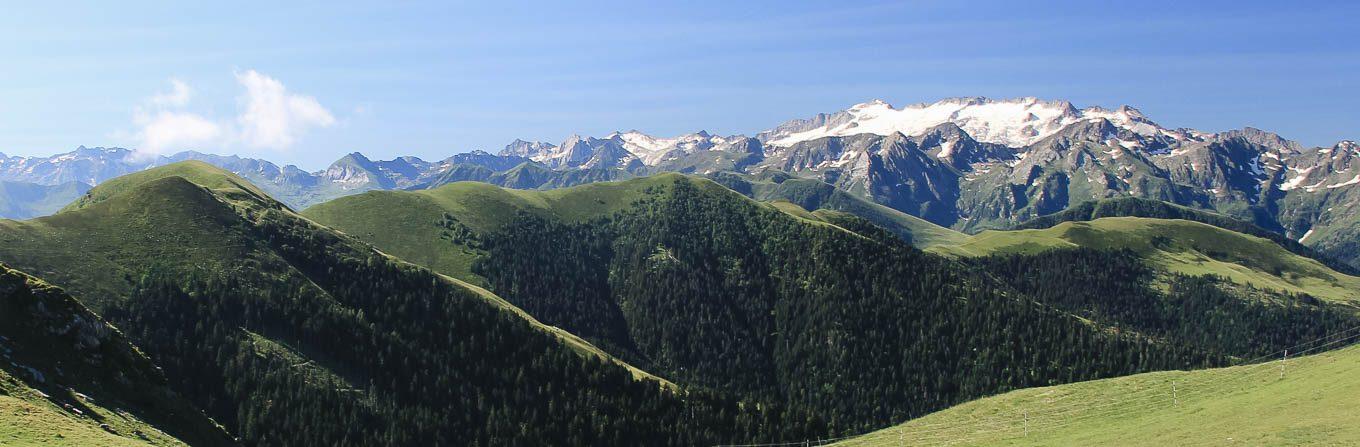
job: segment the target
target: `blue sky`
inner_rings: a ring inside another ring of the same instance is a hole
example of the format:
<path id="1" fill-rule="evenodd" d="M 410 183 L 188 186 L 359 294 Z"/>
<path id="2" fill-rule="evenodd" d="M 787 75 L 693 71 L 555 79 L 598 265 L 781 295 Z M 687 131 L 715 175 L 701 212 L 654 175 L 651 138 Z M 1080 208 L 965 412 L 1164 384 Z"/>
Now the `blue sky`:
<path id="1" fill-rule="evenodd" d="M 789 119 L 838 110 L 876 97 L 900 105 L 957 96 L 1062 98 L 1081 106 L 1131 104 L 1165 126 L 1219 130 L 1254 125 L 1315 146 L 1360 136 L 1360 41 L 1353 32 L 1360 8 L 1346 2 L 1195 2 L 965 2 L 656 2 L 316 3 L 281 6 L 271 2 L 204 5 L 134 2 L 48 3 L 8 6 L 0 21 L 0 152 L 12 155 L 49 155 L 83 145 L 116 145 L 166 153 L 186 149 L 259 156 L 316 170 L 351 150 L 382 158 L 412 154 L 431 160 L 474 149 L 496 150 L 517 137 L 557 142 L 573 133 L 596 135 L 632 128 L 664 137 L 703 129 L 720 134 L 752 134 Z"/>

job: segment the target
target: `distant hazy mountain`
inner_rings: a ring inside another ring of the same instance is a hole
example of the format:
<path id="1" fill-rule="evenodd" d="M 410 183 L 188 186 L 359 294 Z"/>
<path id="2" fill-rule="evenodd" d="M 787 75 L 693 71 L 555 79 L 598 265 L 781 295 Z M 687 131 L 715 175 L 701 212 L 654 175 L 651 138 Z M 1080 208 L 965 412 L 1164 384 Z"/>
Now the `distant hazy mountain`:
<path id="1" fill-rule="evenodd" d="M 47 185 L 54 185 L 71 182 L 80 182 L 91 185 L 97 184 L 111 178 L 145 169 L 156 164 L 154 159 L 142 159 L 133 156 L 133 152 L 122 148 L 89 148 L 81 146 L 73 151 L 48 157 L 10 157 L 0 154 L 0 180 L 23 182 Z"/>
<path id="2" fill-rule="evenodd" d="M 50 214 L 55 212 L 67 204 L 75 200 L 90 189 L 89 185 L 79 182 L 69 182 L 56 185 L 45 185 L 32 183 L 5 181 L 0 181 L 0 217 L 22 219 Z"/>
<path id="3" fill-rule="evenodd" d="M 0 192 L 0 218 L 22 218 L 50 214 L 76 198 L 94 185 L 118 176 L 185 160 L 203 161 L 242 176 L 291 206 L 301 208 L 340 196 L 375 189 L 405 188 L 430 181 L 456 164 L 465 163 L 483 164 L 506 170 L 522 158 L 500 157 L 483 152 L 459 154 L 437 162 L 428 162 L 415 157 L 399 157 L 395 159 L 374 161 L 357 152 L 344 156 L 322 171 L 308 172 L 293 165 L 279 166 L 267 160 L 186 151 L 167 156 L 144 157 L 124 148 L 88 148 L 81 146 L 74 151 L 47 157 L 7 157 L 0 153 L 0 181 L 8 182 Z"/>

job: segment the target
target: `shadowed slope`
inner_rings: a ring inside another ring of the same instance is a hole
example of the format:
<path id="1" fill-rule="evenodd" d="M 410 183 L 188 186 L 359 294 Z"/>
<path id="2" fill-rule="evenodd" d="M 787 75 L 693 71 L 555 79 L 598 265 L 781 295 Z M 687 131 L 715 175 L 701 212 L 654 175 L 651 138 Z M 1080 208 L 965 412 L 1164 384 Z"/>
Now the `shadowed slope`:
<path id="1" fill-rule="evenodd" d="M 0 264 L 0 383 L 0 444 L 123 445 L 179 445 L 181 441 L 204 446 L 235 444 L 224 430 L 168 387 L 163 373 L 121 334 L 57 287 Z"/>

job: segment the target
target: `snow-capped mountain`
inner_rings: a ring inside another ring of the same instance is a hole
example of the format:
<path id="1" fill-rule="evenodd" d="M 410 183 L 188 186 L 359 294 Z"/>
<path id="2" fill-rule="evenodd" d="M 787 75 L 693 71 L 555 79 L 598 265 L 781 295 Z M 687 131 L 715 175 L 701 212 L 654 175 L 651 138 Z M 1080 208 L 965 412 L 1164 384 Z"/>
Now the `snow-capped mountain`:
<path id="1" fill-rule="evenodd" d="M 899 133 L 910 136 L 920 134 L 933 127 L 946 123 L 953 123 L 978 141 L 1018 148 L 1027 146 L 1077 122 L 1104 118 L 1119 127 L 1155 140 L 1182 141 L 1201 137 L 1197 132 L 1164 128 L 1149 120 L 1138 110 L 1125 105 L 1110 111 L 1096 106 L 1079 110 L 1067 101 L 1046 101 L 1031 97 L 1001 100 L 974 97 L 970 98 L 953 98 L 896 108 L 880 99 L 855 105 L 843 111 L 790 121 L 757 135 L 760 140 L 771 146 L 788 146 L 798 142 L 831 136 L 845 136 L 865 133 L 883 136 Z"/>
<path id="2" fill-rule="evenodd" d="M 727 172 L 769 179 L 789 175 L 820 180 L 844 191 L 948 227 L 966 231 L 1005 227 L 1089 200 L 1130 195 L 1233 214 L 1319 248 L 1341 253 L 1360 266 L 1360 167 L 1360 147 L 1348 140 L 1328 147 L 1309 148 L 1269 132 L 1251 128 L 1213 133 L 1161 126 L 1130 106 L 1077 108 L 1062 100 L 956 98 L 895 108 L 882 101 L 865 102 L 839 112 L 790 121 L 752 137 L 714 135 L 705 131 L 664 138 L 634 130 L 598 136 L 572 135 L 558 144 L 515 139 L 496 154 L 473 150 L 431 163 L 412 156 L 373 161 L 357 151 L 343 157 L 324 170 L 313 172 L 256 159 L 188 152 L 144 159 L 125 149 L 85 148 L 49 157 L 0 157 L 0 179 L 46 185 L 80 182 L 93 185 L 112 177 L 179 160 L 199 159 L 235 172 L 298 209 L 339 196 L 377 189 L 431 188 L 457 181 L 482 181 L 515 188 L 549 188 L 668 172 L 708 175 Z"/>
<path id="3" fill-rule="evenodd" d="M 111 178 L 142 170 L 155 165 L 155 159 L 134 157 L 134 153 L 128 149 L 99 147 L 91 148 L 81 146 L 73 151 L 46 157 L 10 157 L 0 154 L 0 180 L 23 182 L 44 185 L 56 185 L 71 182 L 77 182 L 93 185 Z"/>
<path id="4" fill-rule="evenodd" d="M 1360 184 L 1360 145 L 1352 141 L 1342 141 L 1329 148 L 1323 148 L 1313 151 L 1301 151 L 1286 158 L 1281 156 L 1282 181 L 1277 188 L 1283 191 L 1301 189 L 1307 192 L 1316 192 L 1327 189 L 1335 189 Z"/>
<path id="5" fill-rule="evenodd" d="M 557 146 L 548 143 L 535 141 L 527 141 L 516 139 L 504 148 L 499 155 L 506 156 L 515 156 L 529 158 L 541 157 L 553 153 Z"/>
<path id="6" fill-rule="evenodd" d="M 643 166 L 657 166 L 695 153 L 707 151 L 748 151 L 746 136 L 716 136 L 704 131 L 668 138 L 651 136 L 635 130 L 624 132 L 613 132 L 601 138 L 573 135 L 557 145 L 547 143 L 516 140 L 505 147 L 498 155 L 524 157 L 554 168 L 607 168 L 635 166 L 634 161 Z"/>

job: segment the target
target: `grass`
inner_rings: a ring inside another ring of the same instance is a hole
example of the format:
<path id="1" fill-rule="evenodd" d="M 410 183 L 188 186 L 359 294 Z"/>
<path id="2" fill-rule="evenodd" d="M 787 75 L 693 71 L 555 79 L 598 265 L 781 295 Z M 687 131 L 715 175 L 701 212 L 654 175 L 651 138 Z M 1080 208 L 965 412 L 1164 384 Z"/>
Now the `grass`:
<path id="1" fill-rule="evenodd" d="M 180 177 L 166 177 L 143 183 L 114 199 L 111 195 L 51 216 L 25 221 L 0 220 L 0 260 L 57 283 L 83 298 L 84 302 L 99 311 L 110 300 L 126 295 L 131 283 L 129 279 L 155 263 L 172 262 L 187 266 L 223 271 L 239 260 L 261 255 L 243 220 L 215 194 Z"/>
<path id="2" fill-rule="evenodd" d="M 97 311 L 107 304 L 126 296 L 133 280 L 149 267 L 160 265 L 269 278 L 281 275 L 303 275 L 252 232 L 253 219 L 265 215 L 310 225 L 318 232 L 334 231 L 290 210 L 238 176 L 204 163 L 191 161 L 172 164 L 107 181 L 56 215 L 25 221 L 0 220 L 0 261 L 59 283 Z M 669 382 L 624 363 L 571 334 L 529 318 L 526 313 L 464 278 L 443 278 L 473 291 L 488 304 L 526 318 L 535 328 L 554 336 L 580 355 L 597 357 L 627 367 L 636 376 L 670 386 Z M 339 237 L 344 249 L 358 254 L 374 250 L 371 246 L 351 237 Z M 578 206 L 572 197 L 529 197 L 542 206 L 555 203 L 565 207 Z M 398 201 L 404 196 L 396 195 L 398 208 L 421 205 L 419 201 Z M 493 192 L 500 189 L 486 185 L 489 189 L 474 190 L 473 195 Z M 401 226 L 395 226 L 386 233 L 402 234 Z M 443 202 L 447 197 L 425 196 Z M 513 218 L 513 212 L 496 216 Z M 373 198 L 369 193 L 354 197 Z M 413 261 L 403 257 L 395 262 Z"/>
<path id="3" fill-rule="evenodd" d="M 664 174 L 615 182 L 598 182 L 573 187 L 542 191 L 509 189 L 478 182 L 456 182 L 430 190 L 410 191 L 376 191 L 340 198 L 308 208 L 301 214 L 315 221 L 359 238 L 397 257 L 472 284 L 485 286 L 487 282 L 471 271 L 471 265 L 482 253 L 475 248 L 441 239 L 442 228 L 435 224 L 447 213 L 476 233 L 494 232 L 522 213 L 569 222 L 580 222 L 611 215 L 626 208 L 643 197 L 649 188 L 664 188 L 678 180 L 690 181 L 701 188 L 747 200 L 738 194 L 712 182 L 677 174 Z"/>
<path id="4" fill-rule="evenodd" d="M 626 367 L 637 377 L 657 380 L 667 387 L 669 382 L 609 356 L 588 342 L 559 328 L 546 325 L 484 288 L 487 281 L 472 272 L 472 264 L 484 253 L 473 247 L 440 238 L 444 229 L 436 224 L 447 214 L 477 233 L 494 232 L 522 213 L 568 222 L 581 222 L 608 216 L 625 209 L 645 196 L 647 189 L 666 188 L 678 181 L 686 181 L 710 193 L 727 195 L 735 200 L 750 201 L 751 199 L 709 180 L 672 173 L 653 176 L 614 182 L 598 182 L 573 187 L 542 191 L 509 189 L 478 182 L 457 182 L 429 190 L 407 191 L 376 191 L 340 198 L 308 208 L 301 214 L 315 221 L 365 241 L 396 258 L 426 267 L 480 293 L 492 303 L 511 311 L 553 333 L 578 352 L 598 356 Z M 765 204 L 812 225 L 832 225 L 822 217 L 786 200 Z"/>
<path id="5" fill-rule="evenodd" d="M 504 188 L 482 182 L 456 182 L 433 189 L 413 191 L 376 191 L 340 198 L 305 209 L 301 214 L 315 221 L 359 238 L 399 258 L 478 286 L 485 286 L 487 281 L 472 272 L 472 264 L 485 253 L 473 247 L 441 238 L 442 229 L 437 224 L 446 213 L 476 233 L 494 232 L 522 213 L 569 222 L 581 222 L 609 216 L 628 207 L 643 197 L 649 188 L 665 188 L 677 181 L 686 181 L 714 194 L 728 195 L 735 200 L 753 200 L 712 181 L 673 173 L 613 182 L 599 182 L 551 190 L 523 190 Z M 783 199 L 781 194 L 762 193 L 768 200 L 767 205 L 807 223 L 829 226 L 825 213 L 832 209 L 853 213 L 879 213 L 877 223 L 888 219 L 888 228 L 912 232 L 918 243 L 936 244 L 963 241 L 963 235 L 902 213 L 844 195 L 835 201 L 816 200 L 816 203 L 847 203 L 809 212 L 807 205 Z M 782 183 L 792 185 L 800 181 L 790 180 Z M 796 198 L 804 195 L 789 194 Z"/>
<path id="6" fill-rule="evenodd" d="M 283 342 L 243 329 L 251 343 L 255 354 L 262 358 L 273 358 L 282 360 L 291 364 L 294 370 L 298 371 L 300 376 L 308 383 L 323 389 L 327 388 L 331 389 L 363 393 L 364 390 L 356 386 L 345 378 L 308 358 L 301 352 Z"/>
<path id="7" fill-rule="evenodd" d="M 129 414 L 90 404 L 86 413 L 97 415 L 116 432 L 130 435 L 135 432 L 141 432 L 146 439 L 121 436 L 106 431 L 91 417 L 78 416 L 51 402 L 36 390 L 22 385 L 17 378 L 0 369 L 0 445 L 9 446 L 49 445 L 90 446 L 137 446 L 160 445 L 186 445 L 178 440 L 155 429 L 145 422 Z"/>
<path id="8" fill-rule="evenodd" d="M 1336 272 L 1315 260 L 1292 253 L 1267 239 L 1235 232 L 1193 221 L 1128 217 L 1111 217 L 1082 222 L 1066 222 L 1044 229 L 1003 231 L 989 230 L 970 237 L 960 244 L 935 246 L 929 250 L 945 255 L 971 257 L 995 254 L 1034 253 L 1046 250 L 1082 247 L 1101 249 L 1130 249 L 1164 271 L 1190 275 L 1219 275 L 1239 284 L 1294 293 L 1306 293 L 1328 301 L 1360 305 L 1360 278 Z"/>
<path id="9" fill-rule="evenodd" d="M 1261 445 L 1360 445 L 1360 405 L 1355 405 L 1360 394 L 1360 345 L 1288 360 L 1282 378 L 1277 362 L 1208 370 L 1160 372 L 1049 387 L 1019 390 L 959 405 L 912 421 L 835 444 L 843 447 L 910 446 L 1045 446 L 1049 445 L 1126 446 L 1186 446 Z"/>
<path id="10" fill-rule="evenodd" d="M 271 207 L 284 207 L 281 203 L 275 200 L 262 190 L 239 176 L 201 161 L 183 161 L 111 179 L 90 190 L 86 195 L 61 210 L 66 211 L 84 208 L 135 189 L 145 184 L 173 177 L 178 177 L 197 185 L 217 191 L 221 196 L 235 200 L 255 200 L 267 204 Z"/>

